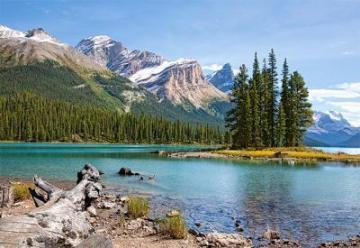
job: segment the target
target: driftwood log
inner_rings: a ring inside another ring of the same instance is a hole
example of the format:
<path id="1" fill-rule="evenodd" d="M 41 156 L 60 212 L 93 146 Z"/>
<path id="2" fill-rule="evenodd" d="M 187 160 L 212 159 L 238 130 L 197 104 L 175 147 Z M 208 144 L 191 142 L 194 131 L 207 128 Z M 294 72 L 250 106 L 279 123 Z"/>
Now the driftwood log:
<path id="1" fill-rule="evenodd" d="M 72 189 L 68 191 L 64 191 L 43 180 L 39 176 L 34 176 L 33 181 L 37 188 L 42 189 L 33 191 L 34 200 L 39 207 L 27 214 L 20 216 L 7 217 L 0 219 L 0 247 L 74 247 L 81 244 L 85 240 L 92 237 L 94 230 L 89 222 L 90 215 L 86 210 L 96 198 L 97 199 L 100 195 L 103 186 L 99 183 L 100 177 L 99 171 L 88 163 L 78 174 L 78 184 Z M 45 192 L 46 196 L 39 194 L 39 192 Z"/>

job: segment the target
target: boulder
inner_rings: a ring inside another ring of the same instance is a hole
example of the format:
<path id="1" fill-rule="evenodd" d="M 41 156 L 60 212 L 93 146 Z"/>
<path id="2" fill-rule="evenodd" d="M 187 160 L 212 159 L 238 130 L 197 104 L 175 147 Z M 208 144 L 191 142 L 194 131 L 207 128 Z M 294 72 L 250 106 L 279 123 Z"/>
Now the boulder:
<path id="1" fill-rule="evenodd" d="M 132 176 L 136 174 L 132 172 L 131 169 L 123 167 L 119 170 L 118 174 L 124 176 Z"/>
<path id="2" fill-rule="evenodd" d="M 168 217 L 173 217 L 181 215 L 179 214 L 181 213 L 177 210 L 171 210 L 165 215 Z"/>
<path id="3" fill-rule="evenodd" d="M 268 229 L 268 230 L 264 232 L 263 237 L 269 240 L 280 239 L 280 234 L 279 232 L 274 230 Z"/>

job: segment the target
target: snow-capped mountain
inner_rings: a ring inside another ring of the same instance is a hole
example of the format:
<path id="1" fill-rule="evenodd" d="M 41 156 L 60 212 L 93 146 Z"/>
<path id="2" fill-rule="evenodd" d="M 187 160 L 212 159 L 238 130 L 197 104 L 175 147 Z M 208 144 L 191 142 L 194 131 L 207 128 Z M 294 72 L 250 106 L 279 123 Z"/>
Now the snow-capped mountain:
<path id="1" fill-rule="evenodd" d="M 360 127 L 354 127 L 344 118 L 342 114 L 334 111 L 330 111 L 325 113 L 323 112 L 315 111 L 313 117 L 314 122 L 312 126 L 308 128 L 305 137 L 305 142 L 310 140 L 315 143 L 318 142 L 319 144 L 333 146 L 347 146 L 348 142 L 346 142 L 351 140 L 352 145 L 356 143 L 353 137 L 359 137 L 360 131 Z M 360 143 L 360 140 L 357 142 Z"/>
<path id="2" fill-rule="evenodd" d="M 110 37 L 105 35 L 101 35 L 97 36 L 89 37 L 80 41 L 76 48 L 83 53 L 89 56 L 93 59 L 98 63 L 102 65 L 107 67 L 118 75 L 127 77 L 133 74 L 142 69 L 149 67 L 160 65 L 164 60 L 162 57 L 155 54 L 151 52 L 146 51 L 142 51 L 136 50 L 130 51 L 120 42 L 114 40 Z"/>
<path id="3" fill-rule="evenodd" d="M 216 71 L 211 74 L 207 76 L 207 78 L 215 87 L 224 92 L 230 92 L 233 86 L 234 76 L 234 74 L 230 64 L 226 62 L 220 70 Z"/>
<path id="4" fill-rule="evenodd" d="M 82 40 L 75 48 L 92 58 L 100 64 L 105 65 L 116 74 L 127 77 L 137 85 L 141 85 L 154 94 L 158 96 L 162 99 L 170 100 L 173 104 L 182 106 L 187 109 L 196 108 L 200 108 L 207 111 L 210 104 L 215 101 L 225 102 L 229 101 L 227 95 L 214 87 L 204 76 L 200 65 L 196 61 L 192 60 L 181 59 L 174 61 L 169 61 L 154 53 L 147 51 L 142 51 L 136 50 L 130 51 L 120 42 L 112 40 L 110 37 L 101 35 L 90 37 Z"/>
<path id="5" fill-rule="evenodd" d="M 43 61 L 47 59 L 53 60 L 63 65 L 71 66 L 72 68 L 77 67 L 86 68 L 94 70 L 106 70 L 106 68 L 101 66 L 93 61 L 89 58 L 72 47 L 59 41 L 51 35 L 47 33 L 44 29 L 40 28 L 33 29 L 27 32 L 17 31 L 3 25 L 0 25 L 0 54 L 4 61 L 1 65 L 2 67 L 11 66 L 15 64 L 26 64 Z"/>

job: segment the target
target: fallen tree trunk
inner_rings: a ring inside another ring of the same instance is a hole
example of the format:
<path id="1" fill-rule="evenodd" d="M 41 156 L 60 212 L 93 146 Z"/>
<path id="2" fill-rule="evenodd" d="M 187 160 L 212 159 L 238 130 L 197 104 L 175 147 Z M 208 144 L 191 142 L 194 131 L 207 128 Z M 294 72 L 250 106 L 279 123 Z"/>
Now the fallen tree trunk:
<path id="1" fill-rule="evenodd" d="M 24 215 L 4 218 L 0 219 L 0 247 L 73 247 L 79 244 L 90 236 L 94 231 L 89 222 L 90 215 L 86 210 L 94 200 L 98 198 L 102 190 L 102 186 L 99 182 L 100 176 L 99 171 L 88 163 L 78 174 L 78 184 L 72 189 L 68 191 L 64 191 L 42 180 L 42 179 L 34 175 L 34 184 L 49 195 L 42 206 Z"/>

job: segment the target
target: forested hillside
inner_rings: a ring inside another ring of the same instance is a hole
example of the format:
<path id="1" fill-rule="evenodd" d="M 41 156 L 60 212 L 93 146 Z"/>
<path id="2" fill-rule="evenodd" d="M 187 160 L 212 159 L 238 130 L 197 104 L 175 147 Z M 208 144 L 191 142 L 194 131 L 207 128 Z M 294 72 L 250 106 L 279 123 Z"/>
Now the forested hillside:
<path id="1" fill-rule="evenodd" d="M 189 123 L 177 121 L 169 121 L 159 117 L 150 117 L 143 115 L 136 115 L 129 113 L 122 114 L 117 111 L 111 111 L 98 107 L 79 105 L 41 97 L 28 93 L 16 93 L 9 96 L 0 96 L 0 140 L 27 141 L 88 141 L 107 142 L 130 143 L 187 143 L 218 144 L 223 142 L 222 132 L 217 128 L 210 128 L 209 125 L 193 125 Z"/>

